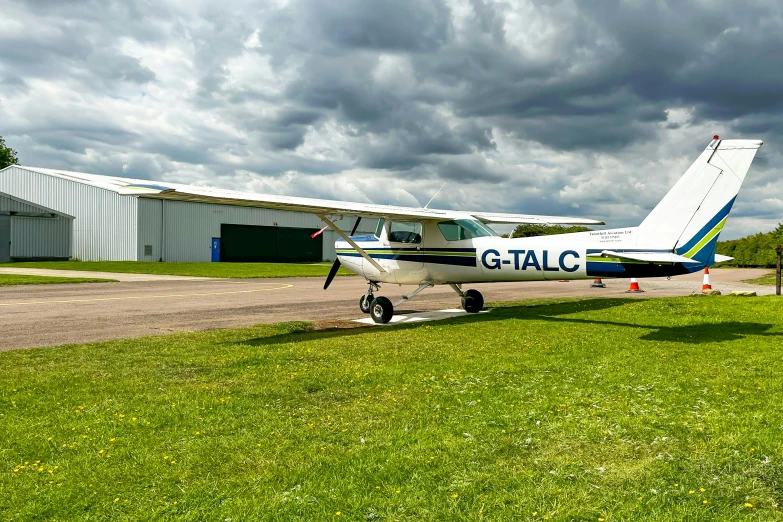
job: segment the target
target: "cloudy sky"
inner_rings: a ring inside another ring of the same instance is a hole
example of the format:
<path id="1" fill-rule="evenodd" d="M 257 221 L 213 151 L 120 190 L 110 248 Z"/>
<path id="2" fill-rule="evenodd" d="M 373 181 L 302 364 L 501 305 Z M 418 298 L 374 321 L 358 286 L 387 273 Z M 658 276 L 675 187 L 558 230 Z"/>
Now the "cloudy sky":
<path id="1" fill-rule="evenodd" d="M 0 0 L 0 134 L 18 151 L 22 164 L 273 193 L 420 206 L 447 180 L 435 206 L 460 209 L 577 215 L 604 219 L 612 226 L 636 225 L 708 143 L 712 136 L 761 138 L 766 142 L 755 162 L 722 238 L 771 229 L 783 218 L 783 12 L 779 0 L 751 2 L 642 0 L 586 2 L 530 0 L 298 0 L 217 2 L 202 0 Z"/>

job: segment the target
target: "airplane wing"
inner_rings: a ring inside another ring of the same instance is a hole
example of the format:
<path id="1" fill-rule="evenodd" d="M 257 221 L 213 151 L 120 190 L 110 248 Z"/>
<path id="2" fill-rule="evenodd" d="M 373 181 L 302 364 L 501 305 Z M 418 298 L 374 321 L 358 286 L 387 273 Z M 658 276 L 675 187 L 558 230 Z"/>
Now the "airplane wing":
<path id="1" fill-rule="evenodd" d="M 590 256 L 616 258 L 638 262 L 643 262 L 657 264 L 666 264 L 683 263 L 687 264 L 698 263 L 700 262 L 683 256 L 668 252 L 617 252 L 608 250 L 604 250 L 599 254 L 589 254 Z"/>
<path id="2" fill-rule="evenodd" d="M 474 217 L 486 223 L 603 225 L 603 222 L 584 218 L 518 214 L 499 214 L 393 206 L 274 195 L 249 193 L 221 189 L 157 182 L 149 184 L 143 183 L 129 183 L 115 188 L 120 195 L 133 195 L 154 198 L 246 206 L 311 213 L 321 216 L 326 215 L 344 215 L 374 218 L 407 219 L 464 219 L 468 217 Z"/>
<path id="3" fill-rule="evenodd" d="M 561 225 L 604 225 L 605 223 L 600 221 L 584 218 L 557 216 L 531 215 L 517 214 L 492 213 L 477 212 L 467 212 L 484 223 L 505 224 L 538 224 Z"/>

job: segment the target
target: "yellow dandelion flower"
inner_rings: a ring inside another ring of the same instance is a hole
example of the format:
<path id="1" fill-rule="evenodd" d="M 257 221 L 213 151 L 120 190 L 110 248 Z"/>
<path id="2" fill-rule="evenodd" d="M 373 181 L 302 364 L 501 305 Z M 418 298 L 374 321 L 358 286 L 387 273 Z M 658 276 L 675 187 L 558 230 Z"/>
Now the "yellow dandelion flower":
<path id="1" fill-rule="evenodd" d="M 341 516 L 342 513 L 339 511 L 337 511 L 336 514 L 337 516 Z"/>
<path id="2" fill-rule="evenodd" d="M 750 503 L 745 502 L 744 507 L 748 508 L 752 508 L 754 506 Z"/>
<path id="3" fill-rule="evenodd" d="M 456 494 L 452 494 L 452 498 L 456 499 L 458 496 L 458 494 L 454 493 Z"/>
<path id="4" fill-rule="evenodd" d="M 708 501 L 706 499 L 701 502 L 706 505 L 707 503 L 708 505 Z"/>
<path id="5" fill-rule="evenodd" d="M 699 490 L 700 492 L 704 492 L 707 490 L 704 488 L 700 488 Z"/>
<path id="6" fill-rule="evenodd" d="M 693 490 L 689 490 L 689 494 L 693 494 L 696 492 Z"/>
<path id="7" fill-rule="evenodd" d="M 114 501 L 114 502 L 118 502 L 120 499 L 119 498 L 115 498 Z"/>

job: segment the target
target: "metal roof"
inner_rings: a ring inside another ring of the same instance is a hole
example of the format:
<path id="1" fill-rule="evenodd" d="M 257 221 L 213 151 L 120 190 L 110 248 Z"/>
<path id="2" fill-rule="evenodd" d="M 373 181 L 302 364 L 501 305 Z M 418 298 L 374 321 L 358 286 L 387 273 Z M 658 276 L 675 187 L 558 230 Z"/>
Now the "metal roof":
<path id="1" fill-rule="evenodd" d="M 16 167 L 25 170 L 72 181 L 112 191 L 117 192 L 123 187 L 129 185 L 145 184 L 154 183 L 149 180 L 144 180 L 112 176 L 92 174 L 52 169 L 17 165 Z"/>

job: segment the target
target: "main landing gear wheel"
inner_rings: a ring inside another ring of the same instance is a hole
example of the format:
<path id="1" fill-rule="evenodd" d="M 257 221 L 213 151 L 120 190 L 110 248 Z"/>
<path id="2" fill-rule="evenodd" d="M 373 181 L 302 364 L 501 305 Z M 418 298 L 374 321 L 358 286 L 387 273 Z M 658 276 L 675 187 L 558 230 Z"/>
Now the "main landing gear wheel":
<path id="1" fill-rule="evenodd" d="M 484 300 L 482 294 L 478 291 L 474 289 L 470 289 L 465 292 L 462 301 L 462 306 L 465 311 L 469 313 L 477 313 L 481 311 L 484 305 Z"/>
<path id="2" fill-rule="evenodd" d="M 366 294 L 360 297 L 359 306 L 361 311 L 366 314 L 370 313 L 371 302 L 373 301 L 374 297 L 372 294 Z"/>
<path id="3" fill-rule="evenodd" d="M 393 316 L 394 310 L 392 303 L 387 297 L 377 297 L 370 303 L 370 314 L 375 323 L 380 323 L 384 324 L 389 322 Z"/>

